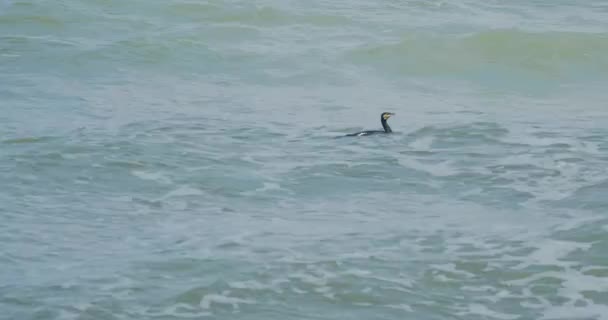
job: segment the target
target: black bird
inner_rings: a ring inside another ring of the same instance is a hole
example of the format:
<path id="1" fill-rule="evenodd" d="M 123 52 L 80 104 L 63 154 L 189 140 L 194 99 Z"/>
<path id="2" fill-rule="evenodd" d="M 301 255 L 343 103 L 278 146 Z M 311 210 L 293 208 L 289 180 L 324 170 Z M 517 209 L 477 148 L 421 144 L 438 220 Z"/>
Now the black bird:
<path id="1" fill-rule="evenodd" d="M 365 136 L 375 134 L 388 134 L 392 133 L 392 130 L 386 121 L 392 116 L 396 114 L 388 112 L 383 112 L 381 115 L 381 123 L 383 127 L 384 131 L 378 130 L 370 130 L 358 132 L 350 134 L 345 135 L 348 136 Z"/>

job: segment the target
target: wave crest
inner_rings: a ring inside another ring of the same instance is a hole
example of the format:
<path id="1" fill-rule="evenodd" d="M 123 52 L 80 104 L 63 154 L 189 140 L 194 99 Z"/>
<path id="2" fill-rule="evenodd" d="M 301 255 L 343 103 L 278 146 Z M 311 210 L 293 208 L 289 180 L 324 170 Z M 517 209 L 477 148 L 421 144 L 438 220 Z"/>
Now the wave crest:
<path id="1" fill-rule="evenodd" d="M 603 33 L 599 34 L 560 32 L 532 33 L 514 30 L 497 30 L 471 34 L 463 36 L 418 34 L 404 37 L 397 42 L 356 49 L 350 52 L 349 56 L 352 61 L 358 64 L 368 64 L 386 67 L 401 73 L 422 74 L 439 74 L 468 72 L 503 67 L 548 75 L 562 74 L 577 67 L 598 72 L 608 71 L 608 58 L 605 54 L 608 50 L 608 34 Z"/>

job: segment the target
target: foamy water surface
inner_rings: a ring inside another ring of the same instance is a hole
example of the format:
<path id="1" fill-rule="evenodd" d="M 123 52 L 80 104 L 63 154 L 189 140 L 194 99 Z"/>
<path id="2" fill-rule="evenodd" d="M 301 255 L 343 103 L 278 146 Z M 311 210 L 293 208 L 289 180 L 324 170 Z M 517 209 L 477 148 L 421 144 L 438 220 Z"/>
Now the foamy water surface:
<path id="1" fill-rule="evenodd" d="M 2 319 L 591 319 L 608 319 L 608 94 L 608 5 L 602 1 L 325 1 L 77 1 L 0 1 L 0 310 Z M 334 139 L 348 132 L 380 128 L 379 115 L 385 110 L 398 114 L 390 120 L 394 135 Z"/>

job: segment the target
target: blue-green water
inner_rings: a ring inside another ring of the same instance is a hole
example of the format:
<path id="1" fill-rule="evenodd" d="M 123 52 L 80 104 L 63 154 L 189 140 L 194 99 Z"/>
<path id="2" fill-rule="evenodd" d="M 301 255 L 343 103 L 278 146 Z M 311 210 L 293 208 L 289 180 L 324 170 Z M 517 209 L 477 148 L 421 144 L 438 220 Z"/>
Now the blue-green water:
<path id="1" fill-rule="evenodd" d="M 0 1 L 0 319 L 608 319 L 608 3 L 602 0 L 330 1 L 109 0 L 5 1 Z M 378 129 L 381 111 L 393 111 L 393 135 L 337 139 L 333 137 L 362 129 Z"/>

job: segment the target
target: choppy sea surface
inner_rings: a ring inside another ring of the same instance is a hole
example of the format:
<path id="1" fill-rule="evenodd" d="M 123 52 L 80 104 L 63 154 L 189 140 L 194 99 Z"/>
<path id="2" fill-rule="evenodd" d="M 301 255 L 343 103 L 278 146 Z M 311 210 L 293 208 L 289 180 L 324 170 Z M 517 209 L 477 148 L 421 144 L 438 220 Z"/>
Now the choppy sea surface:
<path id="1" fill-rule="evenodd" d="M 465 319 L 608 319 L 608 2 L 601 0 L 475 0 L 453 1 L 427 0 L 331 1 L 60 0 L 54 1 L 2 0 L 0 4 L 0 319 Z M 380 129 L 379 114 L 384 111 L 397 113 L 389 122 L 396 134 L 354 138 L 335 138 L 362 129 Z"/>

